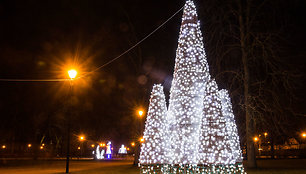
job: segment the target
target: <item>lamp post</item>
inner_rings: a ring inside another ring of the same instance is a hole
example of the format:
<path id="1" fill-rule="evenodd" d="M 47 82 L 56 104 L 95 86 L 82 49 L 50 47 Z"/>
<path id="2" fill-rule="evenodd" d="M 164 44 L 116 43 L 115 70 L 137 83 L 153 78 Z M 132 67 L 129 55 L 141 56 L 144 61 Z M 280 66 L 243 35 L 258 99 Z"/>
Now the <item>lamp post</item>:
<path id="1" fill-rule="evenodd" d="M 67 118 L 67 146 L 66 163 L 66 173 L 69 173 L 69 166 L 70 150 L 70 119 L 72 104 L 73 87 L 73 80 L 76 76 L 77 75 L 77 71 L 73 69 L 72 69 L 68 71 L 68 74 L 70 78 L 70 92 L 69 90 L 70 96 L 70 112 L 66 115 L 68 115 Z"/>
<path id="2" fill-rule="evenodd" d="M 83 135 L 82 134 L 79 138 L 80 142 L 81 142 L 80 147 L 80 156 L 82 159 L 83 149 L 83 141 L 85 140 L 85 136 Z"/>
<path id="3" fill-rule="evenodd" d="M 141 108 L 139 111 L 138 109 L 139 123 L 139 135 L 142 136 L 142 130 L 143 124 L 142 126 L 143 120 L 142 122 L 142 117 L 144 113 L 144 112 Z"/>
<path id="4" fill-rule="evenodd" d="M 138 134 L 141 138 L 142 136 L 142 130 L 143 124 L 142 126 L 143 122 L 142 119 L 144 112 L 142 109 L 139 109 L 137 112 L 139 118 L 138 122 L 139 121 L 138 127 L 140 128 L 138 128 L 139 134 Z M 135 148 L 135 154 L 134 163 L 132 164 L 137 165 L 139 161 L 140 151 L 141 145 L 140 141 L 137 141 L 137 146 Z"/>

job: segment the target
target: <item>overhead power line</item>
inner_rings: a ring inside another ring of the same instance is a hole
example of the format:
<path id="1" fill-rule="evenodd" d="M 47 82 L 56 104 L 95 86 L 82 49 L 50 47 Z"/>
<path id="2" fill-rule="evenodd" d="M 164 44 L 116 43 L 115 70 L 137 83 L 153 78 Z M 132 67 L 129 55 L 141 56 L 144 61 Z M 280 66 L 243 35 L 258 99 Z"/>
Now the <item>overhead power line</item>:
<path id="1" fill-rule="evenodd" d="M 79 77 L 77 78 L 81 78 L 96 71 L 97 71 L 106 66 L 117 60 L 140 44 L 152 35 L 162 27 L 175 16 L 185 7 L 183 6 L 178 10 L 171 16 L 165 21 L 150 33 L 147 35 L 142 39 L 132 46 L 125 51 L 120 54 L 114 58 L 110 60 L 102 65 L 98 67 L 93 70 L 86 73 Z M 69 79 L 0 79 L 0 81 L 7 82 L 51 82 L 64 81 L 71 80 Z"/>
<path id="2" fill-rule="evenodd" d="M 110 60 L 104 64 L 85 74 L 82 76 L 85 76 L 98 70 L 108 65 L 121 57 L 133 49 L 144 41 L 158 30 L 163 26 L 175 16 L 185 7 L 183 6 L 170 17 L 164 22 L 160 25 L 154 30 L 139 41 L 134 45 L 116 57 Z"/>
<path id="3" fill-rule="evenodd" d="M 5 82 L 5 81 L 8 82 L 54 82 L 67 81 L 71 79 L 0 79 L 0 81 Z"/>

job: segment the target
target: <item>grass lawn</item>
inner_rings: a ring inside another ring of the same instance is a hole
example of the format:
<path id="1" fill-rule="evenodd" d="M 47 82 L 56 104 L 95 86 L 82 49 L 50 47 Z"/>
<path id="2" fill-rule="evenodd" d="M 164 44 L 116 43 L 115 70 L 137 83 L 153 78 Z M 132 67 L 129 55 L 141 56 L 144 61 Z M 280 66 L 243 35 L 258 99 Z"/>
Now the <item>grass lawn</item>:
<path id="1" fill-rule="evenodd" d="M 277 159 L 273 160 L 269 159 L 263 159 L 261 160 L 257 160 L 258 169 L 247 169 L 247 173 L 252 174 L 306 174 L 306 159 Z"/>
<path id="2" fill-rule="evenodd" d="M 120 160 L 108 161 L 80 160 L 81 161 L 74 160 L 70 164 L 70 172 L 73 174 L 139 174 L 140 172 L 138 167 L 133 166 L 131 160 L 119 161 Z M 6 161 L 4 165 L 3 160 L 1 165 L 1 158 L 0 161 L 0 173 L 3 174 L 61 174 L 65 173 L 65 160 L 40 160 L 36 161 L 30 160 L 20 160 Z M 258 160 L 257 162 L 259 169 L 247 169 L 247 174 L 306 174 L 306 159 L 284 159 L 282 160 Z"/>
<path id="3" fill-rule="evenodd" d="M 306 169 L 258 169 L 254 170 L 248 170 L 247 173 L 250 174 L 306 174 Z"/>

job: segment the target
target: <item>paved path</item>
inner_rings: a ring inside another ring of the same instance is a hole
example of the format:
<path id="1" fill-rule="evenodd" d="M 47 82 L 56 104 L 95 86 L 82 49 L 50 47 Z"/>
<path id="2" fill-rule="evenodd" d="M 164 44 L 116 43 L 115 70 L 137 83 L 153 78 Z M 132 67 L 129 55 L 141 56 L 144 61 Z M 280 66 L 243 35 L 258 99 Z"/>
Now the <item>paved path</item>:
<path id="1" fill-rule="evenodd" d="M 132 161 L 71 161 L 70 166 L 70 172 L 74 174 L 112 174 L 118 174 L 122 173 L 131 174 L 135 174 L 139 173 L 139 169 L 132 166 Z M 23 161 L 19 161 L 20 164 L 16 163 L 17 164 L 9 165 L 4 167 L 0 167 L 0 173 L 3 174 L 61 174 L 65 173 L 65 161 L 50 161 L 46 160 L 44 161 L 40 161 L 29 164 Z"/>

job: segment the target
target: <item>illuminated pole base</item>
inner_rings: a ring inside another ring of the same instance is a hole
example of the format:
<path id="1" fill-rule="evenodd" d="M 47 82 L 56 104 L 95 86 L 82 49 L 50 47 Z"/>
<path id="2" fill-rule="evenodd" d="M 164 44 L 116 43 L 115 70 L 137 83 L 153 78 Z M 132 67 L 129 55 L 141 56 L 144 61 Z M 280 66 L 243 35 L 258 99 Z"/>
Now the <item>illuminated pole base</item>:
<path id="1" fill-rule="evenodd" d="M 246 173 L 242 164 L 240 163 L 236 163 L 238 164 L 224 165 L 169 165 L 165 164 L 145 165 L 140 165 L 140 173 L 143 174 L 246 174 Z"/>

